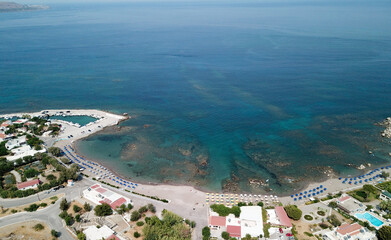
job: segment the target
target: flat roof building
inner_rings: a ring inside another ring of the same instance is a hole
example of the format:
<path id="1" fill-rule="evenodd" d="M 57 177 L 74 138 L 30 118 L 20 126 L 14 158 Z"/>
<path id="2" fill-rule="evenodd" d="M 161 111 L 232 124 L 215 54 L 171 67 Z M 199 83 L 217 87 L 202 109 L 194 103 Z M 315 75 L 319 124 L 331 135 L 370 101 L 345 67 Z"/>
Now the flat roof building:
<path id="1" fill-rule="evenodd" d="M 343 240 L 347 239 L 352 240 L 372 240 L 377 239 L 374 233 L 362 226 L 357 223 L 351 224 L 345 223 L 331 231 L 324 233 L 322 237 L 323 239 L 324 240 Z"/>
<path id="2" fill-rule="evenodd" d="M 262 212 L 262 208 L 259 206 L 243 206 L 239 209 L 241 209 L 240 217 L 241 223 L 241 237 L 245 237 L 248 233 L 249 234 L 253 237 L 257 237 L 261 234 L 263 234 L 263 225 Z"/>
<path id="3" fill-rule="evenodd" d="M 99 184 L 96 184 L 92 186 L 83 191 L 83 196 L 92 202 L 96 204 L 106 203 L 110 205 L 112 209 L 115 209 L 123 204 L 127 205 L 128 204 L 133 202 L 128 198 L 104 188 Z"/>

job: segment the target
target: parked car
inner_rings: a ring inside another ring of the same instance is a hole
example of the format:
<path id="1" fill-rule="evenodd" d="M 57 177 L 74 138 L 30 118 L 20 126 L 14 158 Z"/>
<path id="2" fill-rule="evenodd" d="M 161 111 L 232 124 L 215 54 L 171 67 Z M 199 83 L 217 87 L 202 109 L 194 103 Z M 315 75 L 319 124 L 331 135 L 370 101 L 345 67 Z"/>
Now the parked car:
<path id="1" fill-rule="evenodd" d="M 293 236 L 293 234 L 291 233 L 287 233 L 286 236 Z"/>
<path id="2" fill-rule="evenodd" d="M 279 228 L 279 232 L 282 233 L 283 233 L 283 232 L 282 228 Z"/>

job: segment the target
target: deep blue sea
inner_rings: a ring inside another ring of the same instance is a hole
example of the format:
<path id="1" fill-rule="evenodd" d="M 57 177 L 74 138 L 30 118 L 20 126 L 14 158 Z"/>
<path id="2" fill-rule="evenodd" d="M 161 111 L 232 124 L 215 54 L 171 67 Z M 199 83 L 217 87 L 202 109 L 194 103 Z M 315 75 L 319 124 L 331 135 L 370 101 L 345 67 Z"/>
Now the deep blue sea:
<path id="1" fill-rule="evenodd" d="M 23 3 L 49 4 L 50 10 L 6 13 L 0 13 L 0 113 L 31 111 L 52 108 L 96 108 L 119 113 L 128 112 L 133 118 L 121 124 L 121 129 L 108 129 L 77 144 L 80 153 L 92 159 L 98 159 L 123 175 L 140 181 L 188 184 L 211 190 L 288 193 L 303 186 L 309 181 L 320 181 L 330 174 L 342 176 L 358 174 L 357 167 L 362 164 L 374 166 L 390 163 L 391 143 L 380 137 L 381 127 L 373 125 L 391 115 L 391 2 L 375 0 L 367 1 L 327 0 L 193 1 L 164 0 L 158 1 L 44 1 L 34 0 Z"/>

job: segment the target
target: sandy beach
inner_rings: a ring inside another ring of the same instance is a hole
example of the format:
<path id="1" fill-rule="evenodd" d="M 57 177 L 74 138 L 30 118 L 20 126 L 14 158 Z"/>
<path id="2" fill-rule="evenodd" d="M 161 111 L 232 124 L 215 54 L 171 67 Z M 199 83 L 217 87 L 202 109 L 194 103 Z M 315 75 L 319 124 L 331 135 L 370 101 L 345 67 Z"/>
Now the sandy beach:
<path id="1" fill-rule="evenodd" d="M 100 110 L 82 109 L 75 110 L 73 109 L 65 109 L 61 110 L 44 110 L 40 112 L 30 113 L 21 113 L 0 115 L 0 117 L 9 118 L 15 116 L 20 117 L 27 114 L 31 116 L 55 115 L 70 116 L 82 115 L 95 117 L 97 120 L 84 126 L 81 126 L 60 120 L 50 120 L 53 122 L 62 124 L 62 131 L 56 138 L 48 137 L 42 137 L 48 147 L 55 146 L 71 151 L 72 156 L 76 157 L 80 161 L 86 161 L 84 164 L 93 163 L 97 170 L 86 169 L 83 173 L 91 177 L 98 178 L 125 189 L 124 185 L 112 180 L 108 180 L 109 178 L 114 179 L 119 178 L 130 182 L 131 176 L 120 176 L 112 170 L 102 165 L 97 161 L 93 159 L 85 159 L 76 153 L 73 146 L 77 141 L 91 135 L 97 133 L 107 127 L 116 125 L 130 117 L 126 115 L 118 115 Z M 206 210 L 207 202 L 205 202 L 210 192 L 199 190 L 192 186 L 176 185 L 153 183 L 154 184 L 131 182 L 138 185 L 135 189 L 131 188 L 129 190 L 150 196 L 156 196 L 160 198 L 169 200 L 172 205 L 185 205 L 191 209 L 196 207 Z M 354 184 L 342 183 L 342 180 L 338 178 L 331 178 L 321 182 L 310 183 L 306 188 L 297 190 L 297 201 L 294 200 L 296 196 L 281 196 L 275 199 L 285 204 L 294 203 L 298 204 L 306 202 L 307 198 L 303 198 L 299 202 L 300 193 L 310 192 L 322 185 L 323 191 L 313 196 L 322 197 L 328 194 L 336 193 L 361 187 L 365 182 Z M 391 169 L 380 169 L 371 175 L 374 176 L 382 171 L 391 172 Z M 225 193 L 239 196 L 239 201 L 248 200 L 240 197 L 243 194 Z M 264 199 L 260 194 L 259 200 Z M 264 196 L 275 196 L 270 194 Z"/>

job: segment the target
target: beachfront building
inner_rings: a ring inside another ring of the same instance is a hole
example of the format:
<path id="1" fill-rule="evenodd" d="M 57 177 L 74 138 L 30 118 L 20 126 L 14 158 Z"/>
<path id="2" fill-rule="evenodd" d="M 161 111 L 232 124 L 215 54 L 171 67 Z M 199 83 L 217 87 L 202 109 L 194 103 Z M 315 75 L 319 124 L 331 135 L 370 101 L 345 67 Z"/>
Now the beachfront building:
<path id="1" fill-rule="evenodd" d="M 229 233 L 230 237 L 239 239 L 249 234 L 253 237 L 259 237 L 259 235 L 263 234 L 263 229 L 262 208 L 258 206 L 241 206 L 241 213 L 238 219 L 232 214 L 230 214 L 226 217 L 222 217 L 213 212 L 210 212 L 209 221 L 208 225 L 212 231 L 212 236 L 217 237 L 221 237 L 221 232 L 225 231 Z"/>
<path id="2" fill-rule="evenodd" d="M 39 179 L 33 179 L 35 180 L 25 181 L 27 182 L 18 183 L 17 186 L 18 190 L 25 190 L 30 189 L 37 188 L 40 183 Z"/>
<path id="3" fill-rule="evenodd" d="M 208 226 L 213 230 L 225 229 L 226 227 L 226 217 L 216 216 L 209 216 L 209 221 Z"/>
<path id="4" fill-rule="evenodd" d="M 324 233 L 322 237 L 323 240 L 343 240 L 347 239 L 352 240 L 373 240 L 377 239 L 375 233 L 372 232 L 357 223 L 351 224 L 346 223 L 328 232 Z"/>
<path id="5" fill-rule="evenodd" d="M 116 234 L 115 236 L 115 232 L 107 226 L 105 225 L 104 225 L 99 228 L 98 228 L 95 226 L 90 226 L 83 231 L 83 232 L 86 236 L 86 240 L 103 240 L 101 239 L 108 240 L 122 240 Z"/>
<path id="6" fill-rule="evenodd" d="M 282 206 L 276 206 L 275 209 L 267 209 L 267 215 L 268 217 L 267 222 L 271 224 L 272 226 L 276 227 L 291 228 L 292 226 L 292 225 L 291 221 L 286 212 Z"/>
<path id="7" fill-rule="evenodd" d="M 133 202 L 128 198 L 117 193 L 111 191 L 103 187 L 99 184 L 96 184 L 92 186 L 83 191 L 83 196 L 95 204 L 100 205 L 98 204 L 106 203 L 110 205 L 112 209 L 115 209 L 123 204 L 127 205 L 128 204 Z"/>
<path id="8" fill-rule="evenodd" d="M 241 210 L 240 218 L 241 222 L 241 237 L 245 237 L 247 235 L 245 234 L 249 234 L 253 237 L 257 237 L 262 234 L 263 234 L 263 225 L 262 212 L 262 208 L 259 206 L 244 206 L 240 208 Z"/>
<path id="9" fill-rule="evenodd" d="M 338 209 L 339 208 L 343 211 L 349 214 L 353 214 L 359 212 L 365 211 L 366 207 L 365 205 L 358 201 L 347 195 L 343 195 L 336 201 L 338 205 Z"/>
<path id="10" fill-rule="evenodd" d="M 385 190 L 386 191 L 382 191 L 379 197 L 381 199 L 379 200 L 387 201 L 391 201 L 391 193 L 389 193 L 389 192 Z"/>

